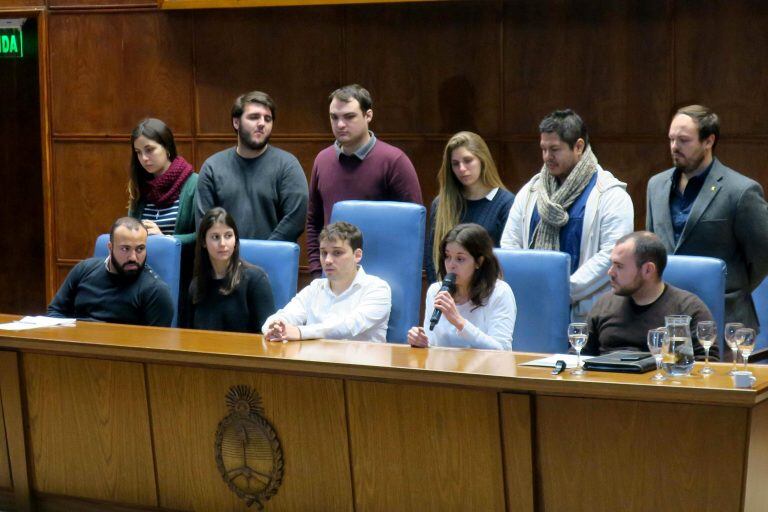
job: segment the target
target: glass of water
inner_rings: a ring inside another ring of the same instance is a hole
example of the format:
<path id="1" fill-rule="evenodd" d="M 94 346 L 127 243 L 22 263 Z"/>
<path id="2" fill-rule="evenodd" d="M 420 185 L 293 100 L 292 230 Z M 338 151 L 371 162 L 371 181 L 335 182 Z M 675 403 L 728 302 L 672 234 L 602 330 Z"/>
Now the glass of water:
<path id="1" fill-rule="evenodd" d="M 662 355 L 662 349 L 664 345 L 667 333 L 666 328 L 664 327 L 659 327 L 648 331 L 647 340 L 648 347 L 656 362 L 657 371 L 651 380 L 657 382 L 667 379 L 661 371 Z"/>
<path id="2" fill-rule="evenodd" d="M 733 359 L 733 365 L 728 374 L 732 376 L 737 369 L 738 342 L 736 342 L 735 335 L 737 330 L 745 326 L 741 323 L 735 322 L 725 323 L 724 334 L 724 338 L 727 344 L 732 351 Z"/>
<path id="3" fill-rule="evenodd" d="M 709 358 L 709 351 L 715 341 L 717 333 L 716 324 L 714 321 L 701 321 L 697 323 L 696 330 L 697 338 L 699 342 L 705 350 L 705 367 L 700 371 L 701 375 L 710 375 L 714 372 L 709 363 L 708 356 Z"/>
<path id="4" fill-rule="evenodd" d="M 744 371 L 748 370 L 747 366 L 748 358 L 753 350 L 756 339 L 755 329 L 750 328 L 739 328 L 734 335 L 740 352 L 744 361 Z"/>
<path id="5" fill-rule="evenodd" d="M 570 344 L 577 353 L 577 367 L 572 371 L 572 375 L 583 375 L 584 371 L 581 365 L 580 353 L 582 349 L 586 344 L 588 337 L 588 328 L 586 323 L 576 322 L 568 324 L 568 339 Z"/>

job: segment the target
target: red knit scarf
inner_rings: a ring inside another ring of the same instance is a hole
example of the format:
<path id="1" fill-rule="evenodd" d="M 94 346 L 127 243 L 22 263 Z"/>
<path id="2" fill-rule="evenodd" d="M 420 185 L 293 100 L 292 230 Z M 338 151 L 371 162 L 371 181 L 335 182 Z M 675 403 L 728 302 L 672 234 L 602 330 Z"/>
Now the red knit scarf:
<path id="1" fill-rule="evenodd" d="M 160 208 L 166 208 L 172 206 L 174 202 L 178 199 L 182 186 L 193 171 L 192 167 L 182 156 L 177 156 L 166 171 L 162 175 L 151 180 L 143 183 L 140 188 L 141 195 L 145 199 L 147 203 L 151 203 Z"/>

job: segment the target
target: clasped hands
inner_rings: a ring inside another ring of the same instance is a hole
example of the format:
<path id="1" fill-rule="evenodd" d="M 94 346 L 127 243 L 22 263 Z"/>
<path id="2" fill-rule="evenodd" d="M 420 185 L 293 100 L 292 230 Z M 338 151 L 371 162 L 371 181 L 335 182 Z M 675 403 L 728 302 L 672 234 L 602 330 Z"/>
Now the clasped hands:
<path id="1" fill-rule="evenodd" d="M 301 333 L 298 327 L 292 324 L 288 324 L 281 320 L 275 320 L 270 324 L 268 329 L 264 334 L 264 338 L 268 341 L 286 342 L 288 341 L 301 340 Z"/>

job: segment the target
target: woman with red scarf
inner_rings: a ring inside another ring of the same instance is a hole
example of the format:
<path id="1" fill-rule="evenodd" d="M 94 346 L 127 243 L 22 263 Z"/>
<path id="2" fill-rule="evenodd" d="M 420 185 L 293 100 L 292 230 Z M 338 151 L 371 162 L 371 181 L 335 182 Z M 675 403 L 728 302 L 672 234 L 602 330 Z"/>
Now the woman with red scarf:
<path id="1" fill-rule="evenodd" d="M 194 203 L 198 175 L 194 171 L 191 165 L 177 153 L 172 132 L 164 122 L 153 118 L 147 118 L 139 123 L 131 135 L 132 154 L 130 178 L 128 183 L 129 201 L 129 216 L 141 220 L 151 235 L 159 234 L 172 235 L 184 244 L 193 244 L 195 240 Z"/>

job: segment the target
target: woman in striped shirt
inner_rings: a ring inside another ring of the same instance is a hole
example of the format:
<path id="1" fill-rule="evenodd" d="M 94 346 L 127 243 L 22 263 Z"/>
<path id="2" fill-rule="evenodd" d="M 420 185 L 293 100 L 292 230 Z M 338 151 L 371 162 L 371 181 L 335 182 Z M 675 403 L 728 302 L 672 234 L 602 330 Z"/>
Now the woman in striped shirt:
<path id="1" fill-rule="evenodd" d="M 150 235 L 161 234 L 172 235 L 185 244 L 192 244 L 195 240 L 194 203 L 198 175 L 194 171 L 191 165 L 177 153 L 172 132 L 162 120 L 147 118 L 140 122 L 131 135 L 132 155 L 130 177 L 128 185 L 129 199 L 129 215 L 142 221 Z"/>

